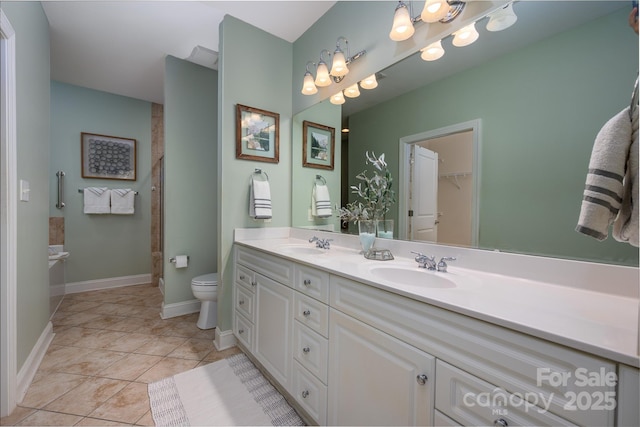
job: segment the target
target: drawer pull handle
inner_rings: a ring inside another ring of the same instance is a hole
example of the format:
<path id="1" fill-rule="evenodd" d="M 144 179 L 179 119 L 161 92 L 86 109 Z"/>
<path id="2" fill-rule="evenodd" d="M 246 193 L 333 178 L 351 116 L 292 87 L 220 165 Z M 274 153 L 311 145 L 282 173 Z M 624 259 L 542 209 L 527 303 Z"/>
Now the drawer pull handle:
<path id="1" fill-rule="evenodd" d="M 424 374 L 419 374 L 421 375 L 417 375 L 416 379 L 419 385 L 425 385 L 428 379 L 428 377 Z"/>
<path id="2" fill-rule="evenodd" d="M 238 333 L 241 334 L 243 334 L 245 332 L 244 329 L 239 329 Z"/>
<path id="3" fill-rule="evenodd" d="M 242 305 L 246 302 L 244 300 L 240 300 L 239 303 L 239 305 Z"/>
<path id="4" fill-rule="evenodd" d="M 497 427 L 508 427 L 508 423 L 505 419 L 501 418 L 497 419 L 496 419 L 493 424 Z"/>
<path id="5" fill-rule="evenodd" d="M 256 281 L 252 281 L 251 284 L 251 285 L 255 287 L 257 284 L 257 282 Z"/>
<path id="6" fill-rule="evenodd" d="M 311 280 L 309 279 L 305 279 L 303 282 L 304 285 L 307 286 L 311 285 Z"/>
<path id="7" fill-rule="evenodd" d="M 305 390 L 301 392 L 301 394 L 303 398 L 307 398 L 309 394 L 309 391 Z"/>
<path id="8" fill-rule="evenodd" d="M 310 316 L 311 314 L 310 310 L 305 310 L 304 312 L 303 310 L 303 315 L 306 317 Z"/>
<path id="9" fill-rule="evenodd" d="M 239 278 L 241 279 L 239 280 L 245 280 L 245 275 L 241 274 L 240 274 Z"/>
<path id="10" fill-rule="evenodd" d="M 309 347 L 305 347 L 301 350 L 305 353 L 309 353 L 310 352 L 310 348 Z"/>

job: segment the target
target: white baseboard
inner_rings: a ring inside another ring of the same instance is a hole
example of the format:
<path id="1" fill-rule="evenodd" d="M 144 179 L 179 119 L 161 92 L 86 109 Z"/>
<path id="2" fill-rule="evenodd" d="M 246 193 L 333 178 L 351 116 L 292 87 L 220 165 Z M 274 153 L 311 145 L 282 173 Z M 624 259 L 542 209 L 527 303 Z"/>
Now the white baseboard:
<path id="1" fill-rule="evenodd" d="M 122 287 L 127 286 L 151 283 L 151 274 L 141 274 L 139 275 L 125 276 L 109 278 L 78 282 L 67 283 L 65 286 L 65 293 L 70 294 L 96 290 Z"/>
<path id="2" fill-rule="evenodd" d="M 41 362 L 45 355 L 48 348 L 54 337 L 52 322 L 48 322 L 45 328 L 29 355 L 22 367 L 17 374 L 17 394 L 16 399 L 17 403 L 21 403 L 26 394 L 27 391 L 32 382 Z"/>
<path id="3" fill-rule="evenodd" d="M 166 319 L 180 316 L 195 313 L 200 311 L 201 302 L 196 299 L 177 303 L 169 304 L 162 304 L 161 317 L 162 319 Z"/>
<path id="4" fill-rule="evenodd" d="M 237 343 L 236 337 L 234 335 L 232 330 L 225 331 L 221 331 L 217 326 L 215 332 L 214 345 L 216 350 L 220 351 L 235 346 Z"/>

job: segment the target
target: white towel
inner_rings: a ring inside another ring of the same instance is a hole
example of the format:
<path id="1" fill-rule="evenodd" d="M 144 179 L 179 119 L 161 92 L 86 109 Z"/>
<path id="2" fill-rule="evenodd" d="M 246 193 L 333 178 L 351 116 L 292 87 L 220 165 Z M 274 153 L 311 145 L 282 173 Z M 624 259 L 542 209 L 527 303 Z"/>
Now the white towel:
<path id="1" fill-rule="evenodd" d="M 135 210 L 134 206 L 135 204 L 135 192 L 128 188 L 126 189 L 115 189 L 111 190 L 111 214 L 134 214 Z"/>
<path id="2" fill-rule="evenodd" d="M 323 184 L 315 184 L 312 191 L 312 215 L 319 218 L 326 218 L 331 216 L 332 214 L 331 204 L 329 190 L 327 186 Z"/>
<path id="3" fill-rule="evenodd" d="M 255 219 L 268 219 L 272 218 L 272 211 L 270 189 L 269 181 L 261 181 L 252 178 L 251 181 L 250 198 L 249 215 Z"/>
<path id="4" fill-rule="evenodd" d="M 627 193 L 632 193 L 633 181 L 635 179 L 635 190 L 637 198 L 637 153 L 634 173 L 632 164 L 627 172 L 636 178 L 625 179 L 625 173 L 632 143 L 632 123 L 629 117 L 629 106 L 611 119 L 602 127 L 597 136 L 592 150 L 578 224 L 575 230 L 600 240 L 605 240 L 608 236 L 609 228 L 614 222 L 620 210 L 623 200 Z M 636 223 L 635 240 L 637 247 L 637 217 Z M 635 208 L 637 216 L 637 200 Z"/>
<path id="5" fill-rule="evenodd" d="M 111 192 L 107 188 L 95 187 L 88 187 L 84 189 L 84 214 L 110 214 L 110 196 Z"/>

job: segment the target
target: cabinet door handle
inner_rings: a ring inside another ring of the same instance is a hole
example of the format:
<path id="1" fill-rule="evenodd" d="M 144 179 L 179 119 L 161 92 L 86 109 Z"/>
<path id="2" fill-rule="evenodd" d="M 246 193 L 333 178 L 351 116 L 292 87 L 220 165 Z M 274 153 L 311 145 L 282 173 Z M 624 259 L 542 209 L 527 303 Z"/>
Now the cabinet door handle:
<path id="1" fill-rule="evenodd" d="M 239 329 L 238 332 L 239 334 L 243 334 L 245 332 L 244 329 Z"/>
<path id="2" fill-rule="evenodd" d="M 310 348 L 309 347 L 305 347 L 301 350 L 305 353 L 309 353 L 310 352 Z"/>
<path id="3" fill-rule="evenodd" d="M 307 398 L 309 394 L 309 391 L 305 390 L 301 392 L 301 394 L 303 398 Z"/>
<path id="4" fill-rule="evenodd" d="M 497 419 L 496 419 L 493 424 L 497 427 L 508 427 L 508 423 L 505 419 L 501 418 Z"/>
<path id="5" fill-rule="evenodd" d="M 245 280 L 245 276 L 244 274 L 240 274 L 239 278 L 241 279 L 239 280 Z"/>
<path id="6" fill-rule="evenodd" d="M 425 385 L 428 379 L 428 377 L 424 374 L 419 374 L 421 375 L 417 375 L 416 379 L 419 385 Z"/>
<path id="7" fill-rule="evenodd" d="M 256 281 L 252 281 L 251 284 L 251 285 L 255 287 L 257 284 L 257 282 Z"/>
<path id="8" fill-rule="evenodd" d="M 304 310 L 302 314 L 306 317 L 310 316 L 311 313 L 310 310 Z"/>
<path id="9" fill-rule="evenodd" d="M 303 283 L 306 287 L 307 286 L 311 285 L 311 280 L 309 279 L 304 279 Z"/>
<path id="10" fill-rule="evenodd" d="M 246 302 L 244 300 L 240 300 L 239 303 L 239 305 L 242 305 Z"/>

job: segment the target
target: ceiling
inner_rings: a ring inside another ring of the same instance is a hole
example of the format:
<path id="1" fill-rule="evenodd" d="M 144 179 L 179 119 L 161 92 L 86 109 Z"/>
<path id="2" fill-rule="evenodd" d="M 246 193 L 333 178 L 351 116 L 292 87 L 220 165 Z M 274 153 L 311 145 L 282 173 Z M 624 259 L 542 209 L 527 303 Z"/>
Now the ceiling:
<path id="1" fill-rule="evenodd" d="M 228 14 L 292 43 L 337 2 L 328 0 L 310 1 L 140 1 L 42 1 L 43 7 L 50 24 L 51 50 L 51 79 L 62 82 L 163 104 L 164 60 L 166 55 L 187 59 L 197 45 L 217 53 L 219 40 L 218 27 L 224 16 Z M 514 26 L 502 32 L 491 33 L 484 29 L 486 23 L 478 22 L 480 39 L 468 48 L 453 48 L 449 37 L 442 42 L 447 54 L 438 61 L 426 63 L 415 54 L 392 68 L 383 71 L 386 77 L 374 91 L 361 91 L 362 96 L 347 101 L 342 107 L 345 116 L 374 104 L 509 52 L 568 28 L 588 21 L 622 7 L 630 6 L 628 1 L 539 1 L 528 0 L 516 2 L 513 7 L 519 19 Z M 394 8 L 390 6 L 389 18 L 391 23 Z M 399 72 L 402 78 L 390 77 Z"/>
<path id="2" fill-rule="evenodd" d="M 212 51 L 219 52 L 219 25 L 224 16 L 228 14 L 292 43 L 336 3 L 328 0 L 308 1 L 131 1 L 43 1 L 42 4 L 50 26 L 51 50 L 51 79 L 84 87 L 163 104 L 164 59 L 167 54 L 183 59 L 189 57 L 197 45 Z"/>

